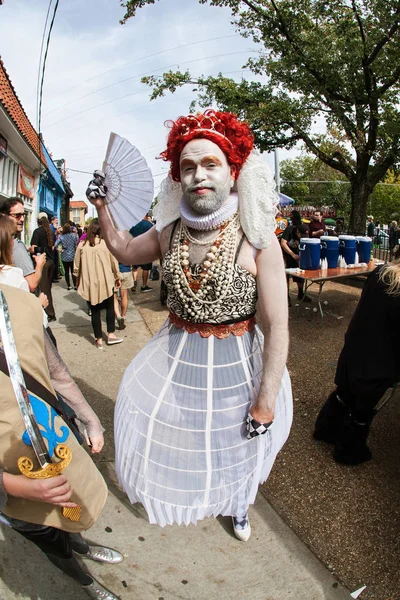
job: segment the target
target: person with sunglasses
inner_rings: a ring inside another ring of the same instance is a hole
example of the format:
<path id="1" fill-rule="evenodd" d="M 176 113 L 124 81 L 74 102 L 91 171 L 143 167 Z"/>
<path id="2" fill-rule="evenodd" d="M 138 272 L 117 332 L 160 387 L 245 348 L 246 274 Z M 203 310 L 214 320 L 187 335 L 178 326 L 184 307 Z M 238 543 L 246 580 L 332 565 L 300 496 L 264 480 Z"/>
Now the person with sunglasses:
<path id="1" fill-rule="evenodd" d="M 24 223 L 25 215 L 23 201 L 17 197 L 12 197 L 5 200 L 0 207 L 0 213 L 7 215 L 13 220 L 16 226 L 13 254 L 13 264 L 22 269 L 24 277 L 28 284 L 30 292 L 35 292 L 41 279 L 44 265 L 46 261 L 46 256 L 44 253 L 39 255 L 33 255 L 34 265 L 30 255 L 20 237 L 24 227 Z"/>

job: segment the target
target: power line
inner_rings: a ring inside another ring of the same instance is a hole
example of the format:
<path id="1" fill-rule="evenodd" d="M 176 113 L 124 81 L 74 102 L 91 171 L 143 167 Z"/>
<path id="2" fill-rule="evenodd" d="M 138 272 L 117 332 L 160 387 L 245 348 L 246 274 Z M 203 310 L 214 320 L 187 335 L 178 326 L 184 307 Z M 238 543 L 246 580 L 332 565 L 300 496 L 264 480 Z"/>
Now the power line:
<path id="1" fill-rule="evenodd" d="M 40 132 L 39 125 L 39 100 L 40 78 L 44 43 L 47 25 L 51 6 L 53 0 L 50 0 L 48 7 L 42 36 L 40 52 L 38 67 L 37 84 L 36 105 L 36 121 L 37 131 Z"/>
<path id="2" fill-rule="evenodd" d="M 162 102 L 151 104 L 150 105 L 146 104 L 146 107 L 140 107 L 136 109 L 125 111 L 116 115 L 113 115 L 110 117 L 103 118 L 91 123 L 87 123 L 81 127 L 76 128 L 72 130 L 69 130 L 67 134 L 60 136 L 55 138 L 55 140 L 60 140 L 67 136 L 82 130 L 88 127 L 102 123 L 108 120 L 116 118 L 129 114 L 140 111 L 147 111 L 160 106 L 164 104 L 176 102 L 176 98 L 171 98 L 173 99 Z M 232 71 L 224 73 L 224 75 L 231 75 L 235 73 L 242 73 L 251 72 L 251 69 L 240 69 L 238 70 Z M 192 95 L 186 96 L 180 99 L 182 100 L 191 99 Z M 84 156 L 88 155 L 85 152 Z"/>
<path id="3" fill-rule="evenodd" d="M 69 171 L 93 175 L 93 171 L 89 172 L 87 171 L 79 170 L 71 168 L 67 167 L 69 168 L 65 168 L 66 171 Z M 168 173 L 168 169 L 166 169 L 166 170 L 157 174 L 152 175 L 153 177 L 153 178 L 165 175 Z"/>
<path id="4" fill-rule="evenodd" d="M 40 136 L 41 124 L 41 115 L 43 92 L 43 87 L 45 71 L 48 52 L 51 35 L 52 30 L 54 23 L 59 3 L 59 0 L 56 0 L 56 2 L 53 13 L 52 19 L 50 25 L 46 44 L 46 48 L 43 61 L 42 70 L 42 75 L 40 87 L 39 100 L 38 123 L 38 133 Z M 40 148 L 39 151 L 40 154 Z"/>
<path id="5" fill-rule="evenodd" d="M 67 136 L 92 126 L 97 125 L 106 121 L 134 113 L 135 112 L 145 112 L 166 104 L 170 104 L 177 101 L 176 98 L 172 98 L 172 100 L 165 100 L 164 102 L 160 102 L 152 104 L 146 104 L 146 107 L 135 108 L 132 110 L 126 110 L 123 112 L 116 115 L 112 115 L 111 117 L 102 118 L 97 121 L 92 121 L 91 123 L 87 123 L 81 127 L 77 127 L 74 129 L 70 130 L 64 135 L 55 138 L 55 141 L 60 140 Z M 238 70 L 225 72 L 224 75 L 232 75 L 235 73 L 247 73 L 251 72 L 251 69 L 236 69 Z M 153 148 L 158 148 L 158 144 L 142 149 L 142 153 Z M 191 94 L 190 96 L 185 96 L 179 100 L 188 100 L 192 98 Z M 83 159 L 90 154 L 86 152 L 83 155 Z M 215 77 L 215 74 L 211 74 L 210 77 Z M 97 145 L 92 147 L 97 149 Z"/>
<path id="6" fill-rule="evenodd" d="M 77 88 L 86 83 L 102 76 L 114 70 L 120 69 L 137 62 L 163 54 L 173 50 L 180 49 L 191 46 L 199 44 L 234 37 L 240 37 L 240 34 L 229 34 L 231 35 L 222 36 L 199 41 L 177 46 L 164 50 L 142 57 L 133 60 L 118 66 L 110 69 L 92 77 L 84 81 L 77 85 L 71 87 L 57 95 L 52 98 L 56 98 L 72 90 Z"/>
<path id="7" fill-rule="evenodd" d="M 74 172 L 87 174 L 92 175 L 93 175 L 93 171 L 91 172 L 80 170 L 75 169 L 67 167 L 63 170 L 67 171 L 71 171 Z"/>
<path id="8" fill-rule="evenodd" d="M 48 126 L 48 128 L 52 127 L 57 124 L 65 121 L 100 107 L 115 101 L 139 94 L 144 92 L 140 91 L 124 95 L 94 106 L 59 120 L 52 123 Z M 202 60 L 207 60 L 240 54 L 246 54 L 257 51 L 251 51 L 247 50 L 245 51 L 241 51 L 230 53 L 216 55 L 207 57 L 203 57 L 198 59 L 194 59 L 187 61 L 182 62 L 179 64 L 189 64 L 194 62 L 198 62 Z M 157 69 L 154 72 L 174 67 L 177 64 L 175 63 L 169 66 Z"/>
<path id="9" fill-rule="evenodd" d="M 350 182 L 349 181 L 341 180 L 281 180 L 281 183 L 332 183 L 337 183 L 350 184 Z"/>
<path id="10" fill-rule="evenodd" d="M 67 134 L 55 138 L 55 141 L 62 139 L 67 136 L 73 134 L 86 128 L 100 123 L 104 123 L 105 121 L 135 112 L 157 108 L 161 105 L 176 102 L 176 98 L 171 98 L 173 99 L 162 102 L 152 104 L 148 108 L 144 109 L 141 106 L 140 108 L 122 112 L 117 114 L 110 117 L 100 119 L 95 122 L 88 123 L 83 126 L 76 128 L 72 130 L 69 130 Z M 192 98 L 192 96 L 186 96 L 180 99 L 188 99 Z M 149 148 L 146 149 L 149 150 Z"/>
<path id="11" fill-rule="evenodd" d="M 281 184 L 294 183 L 335 183 L 346 184 L 350 185 L 351 183 L 350 181 L 340 180 L 281 180 Z M 400 186 L 400 183 L 390 183 L 380 182 L 375 185 L 397 186 Z"/>

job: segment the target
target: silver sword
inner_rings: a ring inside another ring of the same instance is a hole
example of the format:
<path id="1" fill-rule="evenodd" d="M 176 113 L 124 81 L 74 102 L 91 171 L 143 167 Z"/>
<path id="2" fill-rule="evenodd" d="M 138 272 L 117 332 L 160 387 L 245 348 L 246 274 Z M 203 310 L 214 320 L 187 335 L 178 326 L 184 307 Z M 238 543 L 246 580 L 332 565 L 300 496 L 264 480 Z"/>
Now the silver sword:
<path id="1" fill-rule="evenodd" d="M 30 401 L 21 367 L 19 362 L 17 350 L 12 330 L 10 316 L 7 301 L 2 291 L 0 289 L 0 331 L 11 381 L 20 411 L 35 454 L 40 466 L 39 470 L 33 471 L 33 463 L 29 457 L 21 457 L 18 461 L 18 467 L 22 474 L 33 479 L 44 479 L 57 476 L 71 461 L 72 453 L 66 444 L 58 444 L 54 452 L 61 460 L 55 463 L 51 459 L 37 423 Z M 62 515 L 72 521 L 80 521 L 81 508 L 78 504 L 75 508 L 62 507 Z"/>
<path id="2" fill-rule="evenodd" d="M 2 291 L 0 289 L 0 329 L 7 363 L 11 381 L 20 411 L 34 451 L 41 468 L 46 468 L 52 461 L 35 418 L 29 398 L 20 364 L 13 334 L 7 301 Z"/>

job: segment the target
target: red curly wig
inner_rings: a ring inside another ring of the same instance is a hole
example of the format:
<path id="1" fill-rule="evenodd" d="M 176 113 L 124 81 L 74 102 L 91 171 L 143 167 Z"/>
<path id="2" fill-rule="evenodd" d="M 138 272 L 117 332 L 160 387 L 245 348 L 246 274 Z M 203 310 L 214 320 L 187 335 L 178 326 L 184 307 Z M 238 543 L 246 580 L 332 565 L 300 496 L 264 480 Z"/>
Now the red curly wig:
<path id="1" fill-rule="evenodd" d="M 170 174 L 173 180 L 180 182 L 180 172 L 179 161 L 182 150 L 189 141 L 198 138 L 205 138 L 217 144 L 225 154 L 230 165 L 235 167 L 235 179 L 239 174 L 240 170 L 254 146 L 254 137 L 249 125 L 245 122 L 239 121 L 236 115 L 228 112 L 218 112 L 210 109 L 201 114 L 182 116 L 175 121 L 169 121 L 164 124 L 171 129 L 167 141 L 167 148 L 161 155 L 163 160 L 171 162 Z"/>

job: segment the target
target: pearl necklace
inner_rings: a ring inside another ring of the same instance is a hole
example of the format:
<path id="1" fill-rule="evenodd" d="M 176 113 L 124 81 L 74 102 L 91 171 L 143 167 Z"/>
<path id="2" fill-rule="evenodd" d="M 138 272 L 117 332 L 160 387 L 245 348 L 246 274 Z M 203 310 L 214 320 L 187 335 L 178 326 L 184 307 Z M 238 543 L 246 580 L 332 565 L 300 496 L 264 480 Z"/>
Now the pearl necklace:
<path id="1" fill-rule="evenodd" d="M 209 307 L 220 309 L 227 294 L 232 280 L 234 267 L 237 232 L 240 227 L 239 213 L 235 213 L 225 224 L 221 225 L 217 235 L 214 239 L 205 241 L 194 238 L 184 223 L 180 222 L 180 227 L 174 240 L 171 252 L 171 268 L 172 280 L 175 290 L 186 313 L 197 321 L 209 317 Z M 211 244 L 210 250 L 206 255 L 200 275 L 193 275 L 190 270 L 189 253 L 189 243 L 203 246 Z M 216 300 L 206 300 L 205 297 L 213 288 Z"/>

